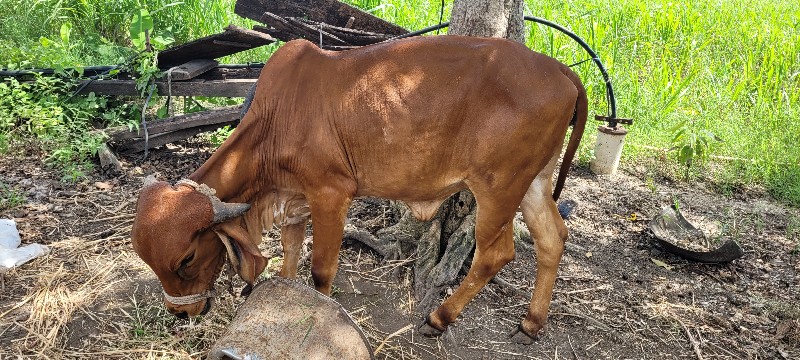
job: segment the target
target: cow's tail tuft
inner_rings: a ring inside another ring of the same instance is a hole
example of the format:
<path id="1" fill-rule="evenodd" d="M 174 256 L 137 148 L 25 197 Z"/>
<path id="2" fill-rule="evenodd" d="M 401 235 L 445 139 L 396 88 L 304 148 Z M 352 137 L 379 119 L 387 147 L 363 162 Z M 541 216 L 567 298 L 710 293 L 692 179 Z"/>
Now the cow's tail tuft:
<path id="1" fill-rule="evenodd" d="M 574 156 L 576 153 L 583 135 L 588 115 L 588 101 L 585 88 L 577 75 L 567 67 L 564 72 L 567 77 L 571 80 L 578 91 L 578 96 L 576 102 L 575 111 L 572 120 L 573 129 L 561 164 L 553 194 L 553 199 L 558 200 L 563 187 Z"/>

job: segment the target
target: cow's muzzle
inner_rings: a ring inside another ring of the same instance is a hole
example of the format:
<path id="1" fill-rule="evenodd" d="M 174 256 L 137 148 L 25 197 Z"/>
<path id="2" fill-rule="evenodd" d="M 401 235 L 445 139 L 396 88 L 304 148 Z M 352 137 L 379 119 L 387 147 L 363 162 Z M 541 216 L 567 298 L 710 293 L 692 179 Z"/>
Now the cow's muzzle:
<path id="1" fill-rule="evenodd" d="M 190 305 L 202 301 L 206 299 L 215 297 L 216 293 L 214 289 L 209 289 L 202 293 L 184 296 L 173 296 L 169 295 L 166 291 L 163 291 L 164 298 L 169 302 L 175 305 Z"/>
<path id="2" fill-rule="evenodd" d="M 164 297 L 169 311 L 179 318 L 182 319 L 186 319 L 191 316 L 204 315 L 208 313 L 212 305 L 213 299 L 215 295 L 215 291 L 212 289 L 199 294 L 184 296 L 172 296 L 164 292 Z"/>

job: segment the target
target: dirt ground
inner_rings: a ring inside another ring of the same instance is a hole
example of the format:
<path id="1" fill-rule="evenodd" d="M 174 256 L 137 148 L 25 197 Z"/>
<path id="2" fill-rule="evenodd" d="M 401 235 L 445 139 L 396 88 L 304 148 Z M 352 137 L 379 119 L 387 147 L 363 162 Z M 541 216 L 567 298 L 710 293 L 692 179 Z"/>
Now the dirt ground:
<path id="1" fill-rule="evenodd" d="M 507 335 L 524 315 L 533 284 L 536 260 L 531 245 L 519 244 L 516 259 L 501 271 L 498 282 L 487 285 L 442 338 L 424 338 L 415 332 L 423 316 L 416 311 L 411 272 L 413 253 L 405 261 L 385 262 L 363 245 L 346 241 L 333 294 L 363 328 L 378 359 L 678 359 L 800 359 L 800 210 L 783 206 L 756 189 L 742 189 L 725 197 L 713 192 L 708 184 L 687 184 L 664 177 L 656 162 L 648 164 L 625 164 L 623 173 L 613 178 L 599 177 L 580 167 L 572 171 L 562 198 L 578 201 L 578 206 L 566 222 L 571 235 L 561 264 L 547 330 L 532 346 L 510 344 Z M 140 156 L 123 157 L 124 172 L 113 176 L 97 172 L 79 184 L 67 184 L 43 164 L 37 151 L 20 147 L 0 157 L 0 181 L 25 196 L 25 204 L 0 211 L 0 218 L 16 219 L 24 243 L 44 243 L 51 247 L 50 254 L 0 275 L 0 358 L 201 358 L 231 320 L 243 299 L 235 295 L 244 284 L 223 274 L 217 284 L 221 294 L 209 315 L 182 321 L 164 311 L 157 279 L 132 250 L 129 235 L 136 197 L 144 176 L 154 174 L 173 183 L 194 171 L 212 152 L 202 141 L 192 140 L 151 152 L 144 162 Z M 728 264 L 697 264 L 656 249 L 646 224 L 658 210 L 677 201 L 686 215 L 714 237 L 735 239 L 745 249 L 745 256 Z M 353 205 L 350 216 L 353 223 L 373 231 L 394 221 L 384 202 L 366 199 Z M 281 260 L 276 231 L 270 232 L 261 247 L 271 259 L 266 276 L 278 272 Z M 300 280 L 310 284 L 307 258 L 301 265 Z"/>

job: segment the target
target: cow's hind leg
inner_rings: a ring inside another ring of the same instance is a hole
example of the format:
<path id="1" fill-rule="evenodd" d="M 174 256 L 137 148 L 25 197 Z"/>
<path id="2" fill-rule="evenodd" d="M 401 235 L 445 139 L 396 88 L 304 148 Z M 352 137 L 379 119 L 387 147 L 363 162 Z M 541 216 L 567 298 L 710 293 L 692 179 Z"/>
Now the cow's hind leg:
<path id="1" fill-rule="evenodd" d="M 523 199 L 521 206 L 524 220 L 529 229 L 534 240 L 537 259 L 535 286 L 527 315 L 512 333 L 512 341 L 519 343 L 528 344 L 532 343 L 539 332 L 546 323 L 558 266 L 564 249 L 564 244 L 567 238 L 567 229 L 558 212 L 556 204 L 552 197 L 552 185 L 551 174 L 556 159 L 548 166 L 549 170 L 543 171 L 534 181 Z"/>
<path id="2" fill-rule="evenodd" d="M 514 258 L 513 233 L 512 219 L 516 205 L 506 199 L 492 198 L 488 196 L 481 197 L 479 193 L 475 192 L 478 207 L 475 234 L 476 238 L 476 249 L 471 267 L 467 275 L 453 294 L 438 308 L 430 314 L 419 330 L 423 335 L 437 336 L 443 332 L 449 324 L 453 323 L 464 308 L 500 269 Z"/>

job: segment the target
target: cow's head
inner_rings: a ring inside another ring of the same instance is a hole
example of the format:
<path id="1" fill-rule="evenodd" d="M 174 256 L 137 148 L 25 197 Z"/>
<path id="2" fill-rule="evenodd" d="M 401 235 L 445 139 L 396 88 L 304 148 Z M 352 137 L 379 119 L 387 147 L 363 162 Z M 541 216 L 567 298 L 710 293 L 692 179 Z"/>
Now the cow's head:
<path id="1" fill-rule="evenodd" d="M 163 287 L 165 304 L 170 312 L 181 318 L 205 313 L 210 309 L 213 296 L 213 284 L 222 269 L 227 254 L 240 276 L 251 286 L 257 275 L 261 273 L 266 265 L 266 261 L 254 243 L 250 241 L 246 231 L 234 219 L 244 214 L 249 208 L 249 204 L 225 203 L 214 196 L 214 190 L 204 185 L 200 185 L 183 179 L 174 186 L 153 179 L 146 182 L 137 202 L 136 216 L 132 228 L 132 239 L 134 249 L 156 274 Z"/>

